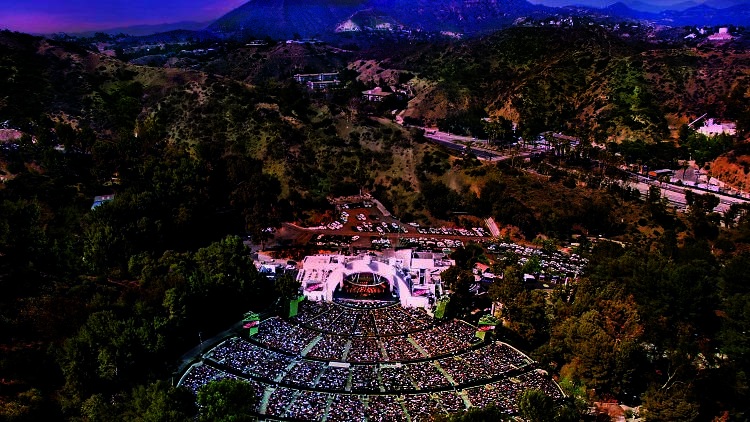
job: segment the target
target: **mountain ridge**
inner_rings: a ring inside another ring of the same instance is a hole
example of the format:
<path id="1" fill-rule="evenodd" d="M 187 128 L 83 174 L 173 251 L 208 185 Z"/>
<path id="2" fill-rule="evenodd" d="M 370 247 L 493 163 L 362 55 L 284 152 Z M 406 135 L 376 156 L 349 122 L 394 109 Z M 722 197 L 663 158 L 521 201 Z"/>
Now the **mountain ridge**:
<path id="1" fill-rule="evenodd" d="M 560 16 L 560 12 L 596 16 L 607 15 L 619 18 L 652 22 L 656 24 L 672 26 L 685 26 L 746 25 L 750 20 L 750 2 L 735 4 L 725 8 L 716 8 L 703 2 L 682 10 L 665 10 L 658 13 L 640 11 L 633 8 L 639 1 L 627 0 L 611 4 L 603 8 L 582 6 L 576 7 L 551 7 L 533 4 L 524 0 L 418 0 L 414 1 L 402 0 L 324 0 L 313 5 L 299 0 L 251 0 L 214 21 L 207 29 L 220 33 L 261 38 L 268 36 L 279 39 L 306 38 L 330 39 L 339 28 L 346 27 L 352 31 L 377 30 L 436 33 L 447 32 L 469 35 L 484 35 L 511 25 L 519 18 Z M 364 28 L 346 24 L 354 15 L 371 10 L 381 15 L 384 21 L 397 22 L 399 27 Z"/>
<path id="2" fill-rule="evenodd" d="M 186 21 L 156 25 L 140 25 L 96 31 L 113 34 L 124 33 L 133 36 L 149 36 L 176 30 L 203 31 L 224 36 L 238 36 L 242 38 L 263 38 L 267 36 L 278 39 L 317 38 L 328 41 L 353 17 L 364 12 L 376 13 L 383 21 L 394 23 L 390 27 L 366 28 L 372 30 L 437 33 L 448 32 L 469 35 L 484 35 L 511 25 L 519 18 L 538 17 L 554 17 L 566 12 L 574 15 L 607 16 L 671 26 L 687 26 L 746 25 L 750 20 L 750 1 L 726 0 L 699 3 L 691 0 L 649 9 L 649 5 L 639 0 L 622 0 L 600 8 L 574 2 L 566 6 L 556 7 L 534 4 L 524 0 L 392 0 L 326 0 L 313 4 L 299 0 L 251 0 L 215 20 L 203 22 Z M 92 36 L 94 31 L 70 34 L 76 36 Z M 356 24 L 356 31 L 365 30 Z"/>
<path id="3" fill-rule="evenodd" d="M 349 1 L 325 0 L 314 5 L 294 0 L 273 0 L 267 1 L 252 0 L 223 16 L 210 25 L 208 29 L 223 33 L 233 32 L 256 37 L 267 36 L 283 39 L 297 36 L 306 38 L 327 36 L 341 24 L 357 13 L 370 9 L 375 10 L 404 25 L 406 30 L 432 32 L 448 31 L 466 33 L 487 33 L 511 23 L 520 16 L 550 9 L 545 6 L 534 5 L 524 0 L 509 0 L 467 1 L 460 3 L 442 0 L 392 1 L 375 0 Z"/>

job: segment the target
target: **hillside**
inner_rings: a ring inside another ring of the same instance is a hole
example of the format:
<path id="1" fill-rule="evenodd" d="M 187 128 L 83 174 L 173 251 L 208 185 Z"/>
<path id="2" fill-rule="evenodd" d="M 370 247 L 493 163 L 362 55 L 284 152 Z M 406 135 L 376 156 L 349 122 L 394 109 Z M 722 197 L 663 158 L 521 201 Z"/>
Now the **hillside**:
<path id="1" fill-rule="evenodd" d="M 742 144 L 730 152 L 719 157 L 709 164 L 709 175 L 716 178 L 729 185 L 744 191 L 750 190 L 750 144 Z"/>
<path id="2" fill-rule="evenodd" d="M 750 90 L 750 54 L 720 46 L 703 46 L 699 48 L 675 48 L 631 41 L 600 28 L 565 29 L 513 27 L 483 38 L 453 45 L 441 50 L 416 53 L 397 61 L 389 61 L 381 66 L 412 71 L 433 82 L 410 103 L 405 115 L 434 121 L 474 109 L 485 110 L 488 116 L 520 122 L 533 133 L 552 127 L 582 129 L 598 140 L 636 138 L 654 141 L 677 135 L 668 128 L 687 123 L 689 117 L 706 113 L 719 119 L 736 120 L 750 103 L 747 94 Z"/>
<path id="3" fill-rule="evenodd" d="M 344 68 L 349 60 L 354 57 L 354 53 L 326 45 L 314 44 L 280 43 L 269 46 L 252 47 L 254 46 L 241 47 L 204 65 L 200 66 L 201 70 L 213 74 L 222 74 L 236 80 L 256 81 L 285 79 L 297 73 L 305 73 L 328 72 Z"/>
<path id="4" fill-rule="evenodd" d="M 355 30 L 386 31 L 398 30 L 435 32 L 448 31 L 469 34 L 486 33 L 510 24 L 519 17 L 548 9 L 541 6 L 535 6 L 523 0 L 511 0 L 465 1 L 457 2 L 445 0 L 392 1 L 376 0 L 329 0 L 313 3 L 297 0 L 286 1 L 278 0 L 266 1 L 252 0 L 217 20 L 208 28 L 223 33 L 231 33 L 262 38 L 268 36 L 278 39 L 291 39 L 296 35 L 305 38 L 331 39 L 335 31 L 354 30 L 354 25 L 345 25 L 351 19 L 360 26 Z"/>
<path id="5" fill-rule="evenodd" d="M 512 25 L 520 20 L 539 18 L 545 19 L 576 18 L 600 21 L 616 20 L 646 23 L 664 27 L 731 25 L 745 25 L 750 17 L 750 4 L 736 4 L 723 8 L 715 8 L 705 4 L 696 5 L 679 11 L 669 10 L 658 13 L 648 13 L 635 10 L 622 3 L 615 3 L 603 8 L 572 6 L 558 8 L 532 4 L 524 0 L 464 0 L 460 1 L 444 0 L 325 0 L 313 3 L 296 0 L 251 0 L 213 22 L 208 28 L 224 35 L 263 38 L 267 36 L 278 39 L 290 39 L 294 37 L 317 38 L 332 42 L 336 39 L 335 33 L 348 32 L 381 32 L 434 33 L 447 32 L 471 36 L 487 34 Z"/>

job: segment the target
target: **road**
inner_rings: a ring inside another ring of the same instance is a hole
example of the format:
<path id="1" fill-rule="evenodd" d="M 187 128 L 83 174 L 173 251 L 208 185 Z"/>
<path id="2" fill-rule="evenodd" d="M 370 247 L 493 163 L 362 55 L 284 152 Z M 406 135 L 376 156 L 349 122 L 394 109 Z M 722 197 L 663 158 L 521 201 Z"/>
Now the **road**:
<path id="1" fill-rule="evenodd" d="M 632 186 L 638 189 L 642 195 L 647 195 L 650 186 L 659 186 L 662 194 L 669 202 L 678 208 L 686 209 L 685 190 L 690 188 L 679 186 L 669 183 L 662 183 L 635 173 L 629 173 L 637 180 Z M 488 143 L 488 141 L 465 136 L 455 135 L 450 133 L 423 127 L 419 127 L 425 131 L 425 137 L 435 143 L 451 150 L 462 152 L 466 150 L 465 143 Z M 698 194 L 710 193 L 720 198 L 720 204 L 713 210 L 723 214 L 733 203 L 746 203 L 750 201 L 716 192 L 708 192 L 698 189 L 689 189 Z M 480 160 L 495 161 L 507 159 L 512 157 L 484 147 L 470 147 L 467 152 L 474 153 Z M 530 155 L 533 151 L 520 152 L 517 156 L 522 158 Z"/>
<path id="2" fill-rule="evenodd" d="M 630 186 L 636 187 L 643 195 L 647 195 L 650 186 L 656 186 L 660 187 L 662 197 L 664 197 L 672 204 L 683 209 L 687 207 L 685 197 L 685 190 L 690 189 L 696 194 L 704 194 L 709 193 L 718 197 L 720 201 L 719 205 L 713 211 L 723 213 L 734 203 L 749 203 L 747 200 L 723 194 L 719 192 L 707 192 L 702 190 L 679 186 L 669 183 L 662 183 L 631 172 L 630 175 L 637 181 Z"/>
<path id="3" fill-rule="evenodd" d="M 425 138 L 429 139 L 433 142 L 446 148 L 457 151 L 462 152 L 466 150 L 465 144 L 470 143 L 483 143 L 487 145 L 488 141 L 465 136 L 456 135 L 426 128 L 420 128 L 425 130 Z M 487 146 L 483 147 L 472 146 L 466 151 L 475 154 L 479 160 L 496 161 L 507 159 L 512 157 L 490 149 Z M 517 156 L 521 157 L 529 153 L 521 153 Z"/>

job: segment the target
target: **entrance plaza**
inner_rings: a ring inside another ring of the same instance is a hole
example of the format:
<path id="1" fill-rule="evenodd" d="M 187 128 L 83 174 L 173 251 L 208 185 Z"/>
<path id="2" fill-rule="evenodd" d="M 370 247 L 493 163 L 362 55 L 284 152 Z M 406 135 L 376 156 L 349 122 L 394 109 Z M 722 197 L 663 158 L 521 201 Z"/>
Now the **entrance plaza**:
<path id="1" fill-rule="evenodd" d="M 474 406 L 483 407 L 491 403 L 511 414 L 517 413 L 516 398 L 526 389 L 542 390 L 556 399 L 564 397 L 559 386 L 527 356 L 506 343 L 477 338 L 478 327 L 456 319 L 438 320 L 428 313 L 436 296 L 441 294 L 439 273 L 452 263 L 439 256 L 420 256 L 400 251 L 387 256 L 364 256 L 321 255 L 306 257 L 299 274 L 307 300 L 299 303 L 297 315 L 289 318 L 271 317 L 260 322 L 257 335 L 227 339 L 203 355 L 201 362 L 189 367 L 179 383 L 195 392 L 205 383 L 224 378 L 244 379 L 255 387 L 258 417 L 268 420 L 341 421 L 427 421 L 432 413 L 453 413 Z"/>

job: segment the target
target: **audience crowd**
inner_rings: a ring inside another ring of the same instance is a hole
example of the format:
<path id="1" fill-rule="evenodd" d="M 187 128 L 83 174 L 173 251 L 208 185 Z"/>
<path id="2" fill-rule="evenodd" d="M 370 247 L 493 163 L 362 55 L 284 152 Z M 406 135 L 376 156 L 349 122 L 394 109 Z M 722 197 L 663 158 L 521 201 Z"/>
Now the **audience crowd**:
<path id="1" fill-rule="evenodd" d="M 493 403 L 509 413 L 516 413 L 515 400 L 519 393 L 527 389 L 538 389 L 557 399 L 562 397 L 560 390 L 543 372 L 534 369 L 529 358 L 501 341 L 482 344 L 475 338 L 476 328 L 462 321 L 437 322 L 421 310 L 393 306 L 385 308 L 361 309 L 333 303 L 306 302 L 301 302 L 299 315 L 288 320 L 271 318 L 261 322 L 258 333 L 247 340 L 234 337 L 223 342 L 204 355 L 204 363 L 192 366 L 179 383 L 196 393 L 201 386 L 211 381 L 228 377 L 245 379 L 253 384 L 258 397 L 258 413 L 295 420 L 358 421 L 406 421 L 405 411 L 412 421 L 423 419 L 434 411 L 451 413 L 464 409 L 467 405 L 484 406 Z"/>
<path id="2" fill-rule="evenodd" d="M 330 404 L 330 408 L 328 414 L 327 422 L 339 422 L 364 421 L 365 407 L 360 396 L 339 394 L 334 396 Z"/>
<path id="3" fill-rule="evenodd" d="M 375 394 L 370 395 L 340 394 L 284 387 L 242 378 L 252 384 L 256 393 L 258 411 L 270 416 L 300 420 L 321 421 L 324 417 L 328 421 L 364 421 L 365 415 L 368 421 L 378 421 L 389 422 L 406 420 L 404 411 L 408 413 L 412 420 L 427 420 L 431 413 L 452 413 L 466 409 L 467 405 L 481 407 L 493 404 L 510 414 L 518 412 L 514 401 L 520 393 L 528 389 L 542 390 L 557 400 L 563 396 L 553 382 L 540 371 L 534 370 L 515 377 L 485 385 L 456 391 L 439 391 L 428 393 L 395 395 Z M 224 378 L 235 378 L 231 375 L 207 365 L 194 365 L 180 383 L 195 392 L 205 383 Z M 332 373 L 345 368 L 328 367 Z M 267 389 L 270 394 L 265 403 L 262 401 Z M 359 371 L 355 369 L 352 376 Z"/>
<path id="4" fill-rule="evenodd" d="M 402 406 L 396 399 L 396 397 L 388 395 L 369 396 L 366 412 L 368 422 L 401 422 L 405 420 Z"/>

